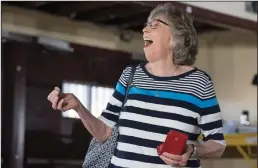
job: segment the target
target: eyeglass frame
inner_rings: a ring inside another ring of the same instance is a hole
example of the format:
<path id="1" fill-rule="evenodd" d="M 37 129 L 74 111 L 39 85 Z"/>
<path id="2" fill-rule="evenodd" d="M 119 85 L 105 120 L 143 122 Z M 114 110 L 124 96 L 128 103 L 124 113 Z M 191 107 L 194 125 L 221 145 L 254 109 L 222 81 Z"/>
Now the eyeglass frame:
<path id="1" fill-rule="evenodd" d="M 148 27 L 147 26 L 151 28 L 152 29 L 156 29 L 159 25 L 158 24 L 154 27 L 152 26 L 152 22 L 155 21 L 157 21 L 164 24 L 165 25 L 169 26 L 169 24 L 159 19 L 155 19 L 150 22 L 148 22 L 144 24 L 144 28 Z"/>
<path id="2" fill-rule="evenodd" d="M 155 19 L 150 22 L 148 22 L 144 24 L 144 28 L 148 27 L 147 26 L 151 28 L 151 29 L 155 29 L 160 25 L 158 24 L 157 23 L 156 27 L 152 27 L 151 24 L 153 21 L 157 21 L 164 24 L 164 25 L 171 26 L 169 24 L 159 19 Z M 190 45 L 190 39 L 187 37 L 185 37 L 185 43 L 184 41 L 185 44 L 183 45 L 188 46 Z"/>

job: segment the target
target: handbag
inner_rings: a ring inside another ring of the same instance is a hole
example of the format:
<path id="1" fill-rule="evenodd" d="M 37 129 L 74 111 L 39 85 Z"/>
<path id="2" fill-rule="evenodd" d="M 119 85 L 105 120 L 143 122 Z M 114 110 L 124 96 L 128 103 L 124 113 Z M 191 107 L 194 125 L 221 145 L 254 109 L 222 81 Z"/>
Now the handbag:
<path id="1" fill-rule="evenodd" d="M 114 154 L 115 149 L 117 145 L 117 141 L 119 134 L 119 127 L 117 123 L 112 129 L 112 131 L 111 135 L 104 143 L 100 142 L 99 143 L 95 137 L 93 137 L 89 145 L 88 150 L 85 157 L 82 167 L 85 168 L 108 168 L 109 165 L 111 161 L 111 159 Z M 136 67 L 132 66 L 132 70 L 129 78 L 126 92 L 124 101 L 122 105 L 121 110 L 124 108 L 124 105 L 127 100 L 127 97 L 132 81 L 135 71 Z"/>

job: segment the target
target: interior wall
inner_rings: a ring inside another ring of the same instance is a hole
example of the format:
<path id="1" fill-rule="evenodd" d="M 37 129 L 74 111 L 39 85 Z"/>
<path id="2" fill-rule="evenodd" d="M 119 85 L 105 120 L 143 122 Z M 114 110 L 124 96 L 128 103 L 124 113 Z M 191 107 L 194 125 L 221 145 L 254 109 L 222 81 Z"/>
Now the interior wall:
<path id="1" fill-rule="evenodd" d="M 229 31 L 231 32 L 211 33 L 213 34 L 204 35 L 200 37 L 200 48 L 199 53 L 197 59 L 196 66 L 205 71 L 212 77 L 214 84 L 217 96 L 220 104 L 223 117 L 226 120 L 239 120 L 240 115 L 243 110 L 249 110 L 250 114 L 250 119 L 252 124 L 257 124 L 257 86 L 252 85 L 252 80 L 254 76 L 257 72 L 257 42 L 256 35 L 238 32 Z"/>
<path id="2" fill-rule="evenodd" d="M 246 11 L 245 3 L 244 1 L 240 2 L 242 1 L 221 1 L 218 3 L 214 1 L 213 2 L 211 1 L 201 2 L 201 3 L 197 1 L 187 1 L 185 2 L 180 2 L 183 3 L 188 4 L 194 6 L 217 12 L 229 15 L 236 17 L 253 21 L 256 21 L 257 23 L 257 14 Z"/>
<path id="3" fill-rule="evenodd" d="M 225 32 L 205 34 L 200 37 L 200 47 L 197 59 L 196 66 L 209 74 L 213 80 L 216 93 L 221 107 L 222 115 L 225 120 L 239 120 L 242 110 L 249 110 L 251 123 L 257 126 L 257 86 L 252 85 L 252 80 L 257 71 L 257 43 L 256 34 L 251 34 L 231 31 L 229 32 Z M 241 168 L 243 167 L 248 168 L 251 166 L 243 159 L 221 159 L 217 160 L 203 160 L 202 168 L 232 167 L 237 168 Z"/>

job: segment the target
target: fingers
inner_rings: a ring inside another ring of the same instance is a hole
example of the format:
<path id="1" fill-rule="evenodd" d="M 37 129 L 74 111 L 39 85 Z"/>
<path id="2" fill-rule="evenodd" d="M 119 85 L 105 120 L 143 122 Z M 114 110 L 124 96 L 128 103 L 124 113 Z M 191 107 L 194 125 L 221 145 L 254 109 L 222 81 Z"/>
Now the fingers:
<path id="1" fill-rule="evenodd" d="M 57 105 L 59 98 L 58 96 L 57 96 L 53 98 L 52 103 L 52 107 L 55 111 L 57 109 Z"/>
<path id="2" fill-rule="evenodd" d="M 165 152 L 164 151 L 163 155 L 172 160 L 174 160 L 178 161 L 182 160 L 182 157 L 179 155 L 170 154 Z"/>
<path id="3" fill-rule="evenodd" d="M 55 110 L 61 110 L 62 107 L 64 103 L 64 100 L 60 103 L 60 99 L 64 99 L 66 97 L 66 94 L 62 93 L 58 87 L 55 87 L 53 91 L 49 94 L 47 98 L 52 104 L 52 108 Z"/>
<path id="4" fill-rule="evenodd" d="M 60 94 L 60 89 L 57 87 L 55 87 L 53 91 L 48 95 L 47 99 L 52 103 L 54 98 L 57 96 L 58 96 L 59 92 Z"/>
<path id="5" fill-rule="evenodd" d="M 58 110 L 63 111 L 63 109 L 64 99 L 62 99 L 58 102 L 57 109 Z"/>
<path id="6" fill-rule="evenodd" d="M 49 94 L 47 98 L 52 104 L 52 108 L 55 110 L 66 111 L 70 109 L 74 109 L 78 106 L 78 102 L 76 98 L 73 94 L 69 93 L 68 94 L 62 93 L 58 87 L 55 87 L 53 91 Z"/>
<path id="7" fill-rule="evenodd" d="M 185 165 L 183 165 L 178 161 L 172 160 L 162 155 L 159 157 L 168 165 L 174 166 L 177 167 L 182 167 Z"/>
<path id="8" fill-rule="evenodd" d="M 57 91 L 60 92 L 60 88 L 56 87 L 53 89 Z"/>
<path id="9" fill-rule="evenodd" d="M 165 157 L 161 155 L 160 158 L 168 165 L 174 166 L 173 165 L 170 160 Z"/>
<path id="10" fill-rule="evenodd" d="M 167 153 L 163 153 L 160 157 L 166 164 L 177 167 L 184 167 L 186 165 L 186 161 L 184 161 L 184 159 L 179 155 L 175 155 Z"/>
<path id="11" fill-rule="evenodd" d="M 66 97 L 66 94 L 65 93 L 59 92 L 58 95 L 59 98 L 61 99 Z"/>

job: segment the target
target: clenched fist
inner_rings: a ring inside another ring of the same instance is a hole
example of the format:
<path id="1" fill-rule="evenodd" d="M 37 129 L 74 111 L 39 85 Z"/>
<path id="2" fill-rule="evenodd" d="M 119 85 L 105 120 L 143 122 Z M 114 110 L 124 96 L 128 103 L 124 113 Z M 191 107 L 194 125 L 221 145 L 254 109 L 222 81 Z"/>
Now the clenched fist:
<path id="1" fill-rule="evenodd" d="M 66 111 L 71 109 L 75 109 L 73 110 L 77 111 L 80 105 L 80 102 L 74 94 L 68 93 L 66 94 L 61 92 L 59 88 L 57 87 L 55 87 L 53 91 L 49 94 L 47 98 L 52 104 L 52 108 L 55 110 Z"/>

